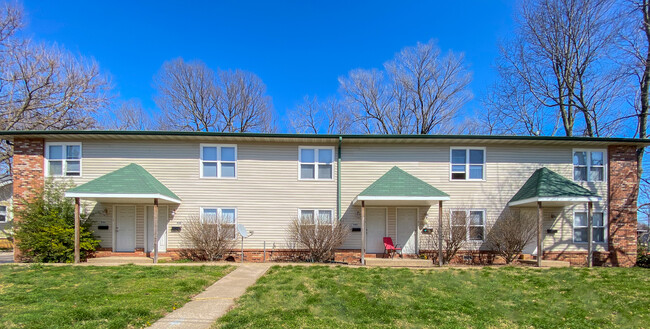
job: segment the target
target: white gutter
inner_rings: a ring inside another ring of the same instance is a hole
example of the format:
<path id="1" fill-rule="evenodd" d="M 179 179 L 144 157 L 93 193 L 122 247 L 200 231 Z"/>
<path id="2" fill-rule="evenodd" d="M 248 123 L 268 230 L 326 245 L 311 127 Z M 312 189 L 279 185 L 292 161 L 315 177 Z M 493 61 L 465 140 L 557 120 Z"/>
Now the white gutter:
<path id="1" fill-rule="evenodd" d="M 140 194 L 118 193 L 85 193 L 65 192 L 65 197 L 74 198 L 119 198 L 142 199 L 158 199 L 180 204 L 181 200 L 173 198 L 160 194 L 155 193 L 153 194 Z"/>
<path id="2" fill-rule="evenodd" d="M 598 196 L 593 196 L 591 197 L 536 197 L 515 201 L 507 203 L 510 206 L 514 206 L 532 203 L 541 202 L 567 202 L 576 203 L 593 202 L 597 202 L 602 200 L 602 198 Z"/>

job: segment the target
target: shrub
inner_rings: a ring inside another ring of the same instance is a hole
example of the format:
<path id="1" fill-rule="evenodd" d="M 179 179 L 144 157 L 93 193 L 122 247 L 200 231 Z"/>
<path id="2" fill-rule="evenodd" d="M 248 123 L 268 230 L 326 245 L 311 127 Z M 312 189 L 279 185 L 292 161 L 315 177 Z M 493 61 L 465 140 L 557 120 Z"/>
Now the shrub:
<path id="1" fill-rule="evenodd" d="M 443 238 L 442 243 L 443 241 L 443 263 L 448 264 L 456 255 L 462 246 L 466 238 L 466 232 L 464 227 L 457 227 L 459 226 L 450 227 L 450 216 L 446 213 L 443 217 L 442 234 Z M 440 232 L 439 223 L 435 222 L 431 228 L 431 233 L 429 234 L 423 235 L 423 243 L 427 252 L 428 256 L 434 263 L 438 263 L 439 241 L 439 236 Z"/>
<path id="2" fill-rule="evenodd" d="M 536 233 L 536 226 L 537 220 L 536 216 L 516 210 L 508 209 L 504 210 L 500 217 L 489 232 L 486 239 L 486 243 L 491 249 L 504 258 L 507 264 L 512 263 L 522 252 L 526 245 L 535 239 Z"/>
<path id="3" fill-rule="evenodd" d="M 301 223 L 298 219 L 294 219 L 291 223 L 288 229 L 288 234 L 289 240 L 293 242 L 299 247 L 307 249 L 309 259 L 314 262 L 324 262 L 333 260 L 335 251 L 338 248 L 343 244 L 348 235 L 349 231 L 348 226 L 336 220 L 331 224 L 307 224 Z"/>
<path id="4" fill-rule="evenodd" d="M 640 267 L 649 268 L 650 268 L 650 251 L 647 246 L 642 243 L 639 243 L 637 247 L 637 258 L 636 265 Z"/>
<path id="5" fill-rule="evenodd" d="M 73 200 L 64 197 L 64 191 L 72 187 L 69 183 L 58 183 L 48 180 L 41 189 L 37 190 L 34 197 L 23 201 L 25 207 L 15 212 L 19 220 L 14 222 L 15 231 L 14 236 L 24 262 L 74 262 L 74 205 Z M 85 260 L 91 256 L 99 245 L 99 240 L 95 238 L 90 230 L 91 223 L 86 213 L 81 213 L 80 238 L 80 259 Z"/>
<path id="6" fill-rule="evenodd" d="M 236 233 L 234 225 L 229 223 L 224 222 L 221 218 L 214 218 L 209 221 L 203 221 L 197 216 L 191 216 L 188 221 L 183 224 L 182 237 L 187 245 L 180 253 L 181 257 L 193 260 L 202 261 L 214 261 L 222 259 L 229 252 L 235 247 L 236 239 Z"/>

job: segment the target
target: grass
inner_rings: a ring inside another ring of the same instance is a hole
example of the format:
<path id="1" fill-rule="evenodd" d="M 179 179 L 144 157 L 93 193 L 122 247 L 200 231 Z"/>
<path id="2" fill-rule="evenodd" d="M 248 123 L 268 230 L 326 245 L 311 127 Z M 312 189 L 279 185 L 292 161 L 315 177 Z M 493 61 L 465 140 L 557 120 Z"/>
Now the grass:
<path id="1" fill-rule="evenodd" d="M 200 292 L 233 269 L 227 266 L 158 267 L 129 265 L 112 267 L 47 266 L 43 265 L 20 266 L 4 265 L 0 267 L 0 328 L 139 328 L 144 327 L 184 304 L 194 295 Z"/>
<path id="2" fill-rule="evenodd" d="M 380 268 L 312 267 L 301 266 L 288 267 L 275 266 L 240 298 L 236 308 L 216 322 L 214 328 L 281 328 L 311 327 L 322 328 L 353 327 L 369 328 L 420 327 L 464 328 L 603 328 L 650 328 L 650 270 L 639 268 L 578 268 L 540 269 L 512 267 L 469 269 L 420 270 Z"/>

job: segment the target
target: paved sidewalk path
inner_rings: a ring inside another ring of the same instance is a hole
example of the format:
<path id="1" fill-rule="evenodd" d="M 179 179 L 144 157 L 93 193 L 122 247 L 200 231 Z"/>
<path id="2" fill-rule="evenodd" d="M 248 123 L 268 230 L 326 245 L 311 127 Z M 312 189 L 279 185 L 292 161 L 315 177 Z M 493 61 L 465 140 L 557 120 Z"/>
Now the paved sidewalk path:
<path id="1" fill-rule="evenodd" d="M 271 265 L 269 264 L 246 264 L 241 265 L 232 272 L 225 276 L 180 308 L 154 323 L 150 328 L 208 328 L 220 317 L 227 313 L 234 304 L 234 300 L 244 294 L 245 290 L 266 272 Z"/>

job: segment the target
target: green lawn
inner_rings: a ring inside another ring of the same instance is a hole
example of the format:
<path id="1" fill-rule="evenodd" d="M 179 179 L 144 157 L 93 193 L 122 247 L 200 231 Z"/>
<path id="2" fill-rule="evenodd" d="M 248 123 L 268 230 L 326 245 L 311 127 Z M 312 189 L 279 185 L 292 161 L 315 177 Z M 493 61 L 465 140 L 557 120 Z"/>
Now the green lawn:
<path id="1" fill-rule="evenodd" d="M 650 269 L 596 268 L 591 270 L 584 268 L 541 269 L 513 267 L 470 269 L 417 270 L 378 268 L 314 267 L 281 267 L 275 266 L 242 296 L 237 307 L 217 322 L 214 327 L 233 328 L 356 327 L 379 328 L 407 327 L 494 328 L 534 327 L 539 328 L 599 328 L 608 327 L 631 328 L 650 328 Z"/>
<path id="2" fill-rule="evenodd" d="M 233 269 L 227 266 L 216 267 L 210 266 L 159 267 L 127 265 L 116 267 L 88 267 L 35 265 L 27 266 L 2 265 L 0 269 L 0 328 L 137 328 L 144 327 L 187 302 L 194 295 L 200 292 Z"/>

